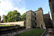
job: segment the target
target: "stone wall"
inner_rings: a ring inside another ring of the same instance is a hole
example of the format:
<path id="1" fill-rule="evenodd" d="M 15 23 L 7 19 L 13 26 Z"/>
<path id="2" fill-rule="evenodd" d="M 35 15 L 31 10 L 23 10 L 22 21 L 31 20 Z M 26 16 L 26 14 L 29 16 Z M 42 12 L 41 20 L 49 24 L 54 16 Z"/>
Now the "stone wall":
<path id="1" fill-rule="evenodd" d="M 54 28 L 54 0 L 49 0 L 49 4 L 51 12 L 52 18 L 53 26 Z"/>
<path id="2" fill-rule="evenodd" d="M 39 8 L 36 12 L 35 10 L 36 16 L 37 21 L 36 19 L 37 22 L 37 27 L 46 29 L 45 26 L 45 24 L 43 18 L 43 12 L 42 8 Z"/>
<path id="3" fill-rule="evenodd" d="M 32 15 L 33 13 L 32 12 L 34 11 L 30 10 L 26 12 L 26 30 L 28 28 L 32 28 Z"/>
<path id="4" fill-rule="evenodd" d="M 50 16 L 49 14 L 44 14 L 44 20 L 46 28 L 52 28 L 53 27 L 52 23 L 52 19 L 51 21 Z"/>
<path id="5" fill-rule="evenodd" d="M 26 28 L 36 28 L 37 27 L 46 29 L 45 26 L 45 24 L 43 18 L 43 12 L 42 8 L 40 8 L 36 11 L 31 11 L 31 10 L 26 12 Z"/>
<path id="6" fill-rule="evenodd" d="M 32 12 L 32 18 L 31 16 L 32 24 L 32 28 L 36 28 L 37 25 L 36 20 L 36 13 L 34 12 Z"/>
<path id="7" fill-rule="evenodd" d="M 17 22 L 13 22 L 1 23 L 0 24 L 11 25 L 20 25 L 22 28 L 24 25 L 24 21 L 19 21 Z"/>

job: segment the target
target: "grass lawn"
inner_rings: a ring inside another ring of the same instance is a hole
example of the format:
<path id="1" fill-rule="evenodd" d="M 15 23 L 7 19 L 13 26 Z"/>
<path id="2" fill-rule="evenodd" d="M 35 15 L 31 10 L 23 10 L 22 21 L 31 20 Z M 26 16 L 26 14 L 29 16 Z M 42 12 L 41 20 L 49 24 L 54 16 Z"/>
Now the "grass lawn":
<path id="1" fill-rule="evenodd" d="M 8 25 L 0 25 L 1 26 L 10 26 Z"/>
<path id="2" fill-rule="evenodd" d="M 0 27 L 5 26 L 15 26 L 13 25 L 2 25 L 4 24 L 1 25 L 0 23 Z"/>
<path id="3" fill-rule="evenodd" d="M 33 29 L 33 30 L 26 32 L 20 34 L 14 35 L 17 36 L 41 36 L 41 35 L 44 31 L 45 30 L 37 29 Z"/>

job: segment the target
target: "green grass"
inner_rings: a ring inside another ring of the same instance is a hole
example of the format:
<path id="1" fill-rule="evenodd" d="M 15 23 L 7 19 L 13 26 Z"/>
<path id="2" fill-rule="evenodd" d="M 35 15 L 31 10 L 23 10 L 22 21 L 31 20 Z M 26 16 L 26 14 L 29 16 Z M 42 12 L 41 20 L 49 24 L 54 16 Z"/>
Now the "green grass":
<path id="1" fill-rule="evenodd" d="M 10 26 L 8 25 L 0 25 L 1 26 Z"/>
<path id="2" fill-rule="evenodd" d="M 26 32 L 20 34 L 14 35 L 17 36 L 41 36 L 41 35 L 44 31 L 45 30 L 37 29 L 33 29 L 33 30 Z"/>
<path id="3" fill-rule="evenodd" d="M 0 25 L 1 26 L 15 26 L 13 25 Z"/>

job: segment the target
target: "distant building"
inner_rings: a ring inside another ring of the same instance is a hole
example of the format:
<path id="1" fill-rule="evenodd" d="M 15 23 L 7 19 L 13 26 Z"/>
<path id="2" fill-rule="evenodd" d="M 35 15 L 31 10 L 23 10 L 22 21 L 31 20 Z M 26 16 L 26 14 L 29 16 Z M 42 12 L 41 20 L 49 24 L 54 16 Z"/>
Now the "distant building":
<path id="1" fill-rule="evenodd" d="M 36 11 L 32 11 L 32 10 L 26 12 L 26 28 L 33 28 L 37 27 L 40 28 L 44 28 L 45 30 L 45 26 L 43 18 L 43 12 L 42 8 L 40 8 Z"/>
<path id="2" fill-rule="evenodd" d="M 49 0 L 49 4 L 52 16 L 53 28 L 54 26 L 54 0 Z"/>
<path id="3" fill-rule="evenodd" d="M 49 14 L 44 14 L 44 20 L 46 28 L 52 28 L 53 27 L 52 23 L 52 19 L 51 21 L 50 16 Z"/>

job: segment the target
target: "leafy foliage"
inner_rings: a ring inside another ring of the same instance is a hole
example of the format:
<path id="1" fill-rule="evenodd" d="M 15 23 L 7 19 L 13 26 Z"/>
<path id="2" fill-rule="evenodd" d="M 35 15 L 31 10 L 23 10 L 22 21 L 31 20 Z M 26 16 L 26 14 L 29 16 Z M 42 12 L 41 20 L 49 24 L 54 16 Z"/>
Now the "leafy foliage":
<path id="1" fill-rule="evenodd" d="M 21 14 L 21 19 L 22 21 L 26 20 L 26 14 L 25 12 L 22 16 Z"/>
<path id="2" fill-rule="evenodd" d="M 6 17 L 5 15 L 3 18 L 3 22 L 11 22 L 20 21 L 20 14 L 21 13 L 17 12 L 17 10 L 13 10 L 15 11 L 9 11 Z"/>
<path id="3" fill-rule="evenodd" d="M 15 11 L 9 11 L 7 15 L 5 16 L 4 14 L 3 18 L 3 22 L 12 22 L 21 21 L 25 21 L 26 19 L 26 13 L 25 13 L 21 15 L 20 14 L 17 10 L 13 10 Z"/>
<path id="4" fill-rule="evenodd" d="M 7 16 L 3 15 L 3 22 L 7 22 Z"/>

